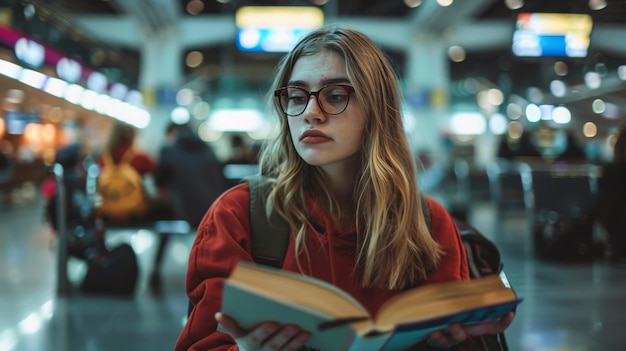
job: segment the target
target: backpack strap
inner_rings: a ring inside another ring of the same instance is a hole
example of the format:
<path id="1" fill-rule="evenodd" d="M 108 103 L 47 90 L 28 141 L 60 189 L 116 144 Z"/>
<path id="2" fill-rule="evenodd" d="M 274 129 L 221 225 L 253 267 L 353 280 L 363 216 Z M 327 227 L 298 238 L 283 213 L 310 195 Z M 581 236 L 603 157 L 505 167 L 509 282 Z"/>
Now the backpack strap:
<path id="1" fill-rule="evenodd" d="M 281 217 L 272 210 L 268 219 L 266 208 L 266 203 L 267 197 L 271 190 L 271 184 L 266 177 L 260 174 L 256 174 L 243 178 L 248 183 L 250 190 L 250 215 L 252 255 L 255 262 L 266 265 L 281 268 L 288 247 L 290 230 L 288 223 Z"/>

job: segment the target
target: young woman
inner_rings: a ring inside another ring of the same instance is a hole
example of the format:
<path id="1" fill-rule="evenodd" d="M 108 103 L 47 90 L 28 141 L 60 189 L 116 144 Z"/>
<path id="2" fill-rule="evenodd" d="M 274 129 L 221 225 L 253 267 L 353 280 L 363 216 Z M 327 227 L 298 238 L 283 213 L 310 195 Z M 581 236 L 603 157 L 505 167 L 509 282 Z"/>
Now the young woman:
<path id="1" fill-rule="evenodd" d="M 272 87 L 273 109 L 279 118 L 279 136 L 263 148 L 260 161 L 262 172 L 276 181 L 267 201 L 289 222 L 292 233 L 282 269 L 301 273 L 327 281 L 350 293 L 373 313 L 389 298 L 409 287 L 445 281 L 469 279 L 465 254 L 452 218 L 441 205 L 427 197 L 431 220 L 430 231 L 423 215 L 416 180 L 416 168 L 402 125 L 398 80 L 385 56 L 370 39 L 357 31 L 333 26 L 314 31 L 303 39 L 281 61 Z M 269 321 L 251 330 L 240 330 L 236 321 L 220 313 L 222 284 L 239 260 L 251 261 L 249 204 L 250 196 L 248 185 L 244 183 L 227 191 L 209 209 L 200 226 L 190 257 L 187 279 L 187 291 L 194 308 L 177 342 L 176 350 L 295 350 L 307 340 L 309 332 L 293 325 L 282 325 Z M 513 317 L 512 312 L 501 320 L 468 327 L 454 325 L 443 331 L 433 333 L 426 342 L 416 346 L 414 350 L 431 349 L 431 345 L 447 348 L 462 342 L 470 335 L 501 332 L 509 325 Z M 228 333 L 216 331 L 218 321 Z"/>

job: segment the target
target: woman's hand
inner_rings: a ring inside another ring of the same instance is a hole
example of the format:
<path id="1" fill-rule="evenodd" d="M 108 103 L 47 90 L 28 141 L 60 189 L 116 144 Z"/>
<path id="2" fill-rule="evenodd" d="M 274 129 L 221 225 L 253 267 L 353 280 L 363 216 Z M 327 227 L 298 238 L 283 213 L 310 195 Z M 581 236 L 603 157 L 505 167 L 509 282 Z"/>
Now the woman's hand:
<path id="1" fill-rule="evenodd" d="M 446 329 L 433 332 L 427 340 L 427 343 L 433 346 L 445 349 L 452 347 L 466 340 L 468 336 L 476 336 L 488 334 L 495 334 L 503 332 L 511 323 L 514 317 L 514 312 L 510 312 L 499 319 L 476 324 L 469 326 L 464 326 L 458 323 L 452 324 Z"/>
<path id="2" fill-rule="evenodd" d="M 222 328 L 232 336 L 241 351 L 294 351 L 299 349 L 310 337 L 310 333 L 295 325 L 281 325 L 275 322 L 268 321 L 261 324 L 251 330 L 247 331 L 240 328 L 237 324 L 235 320 L 219 312 L 215 316 L 216 321 L 221 324 Z"/>

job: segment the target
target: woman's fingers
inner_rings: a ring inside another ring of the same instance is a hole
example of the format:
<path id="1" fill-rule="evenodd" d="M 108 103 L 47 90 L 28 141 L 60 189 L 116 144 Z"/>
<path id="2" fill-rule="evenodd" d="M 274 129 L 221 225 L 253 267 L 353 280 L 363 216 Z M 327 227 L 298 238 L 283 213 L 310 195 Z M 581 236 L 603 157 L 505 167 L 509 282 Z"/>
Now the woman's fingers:
<path id="1" fill-rule="evenodd" d="M 304 331 L 297 326 L 293 325 L 284 325 L 277 330 L 274 334 L 266 338 L 262 345 L 262 351 L 271 351 L 280 350 L 287 351 L 298 350 L 306 341 L 310 336 L 309 332 Z"/>
<path id="2" fill-rule="evenodd" d="M 431 333 L 427 341 L 427 343 L 433 346 L 444 349 L 450 348 L 455 345 L 465 340 L 466 336 L 462 328 L 458 325 L 452 326 L 447 330 L 441 330 Z"/>
<path id="3" fill-rule="evenodd" d="M 279 350 L 288 351 L 296 350 L 305 343 L 310 337 L 311 334 L 294 325 L 284 325 L 282 326 L 277 323 L 271 321 L 263 323 L 249 331 L 240 328 L 235 320 L 219 312 L 214 316 L 223 329 L 232 336 L 241 349 L 248 350 L 275 351 Z"/>
<path id="4" fill-rule="evenodd" d="M 510 312 L 499 319 L 465 327 L 465 332 L 469 335 L 474 335 L 495 334 L 500 333 L 505 331 L 512 322 L 514 317 L 514 312 Z"/>
<path id="5" fill-rule="evenodd" d="M 215 316 L 216 321 L 221 325 L 222 329 L 232 336 L 234 338 L 238 338 L 243 336 L 247 334 L 247 331 L 240 329 L 235 320 L 219 312 L 214 315 Z"/>
<path id="6" fill-rule="evenodd" d="M 464 326 L 458 323 L 450 325 L 447 329 L 432 332 L 427 341 L 428 344 L 441 348 L 449 348 L 466 340 L 469 334 L 475 336 L 489 334 L 497 334 L 505 331 L 512 322 L 515 314 L 511 312 L 499 319 L 485 322 L 469 326 Z"/>

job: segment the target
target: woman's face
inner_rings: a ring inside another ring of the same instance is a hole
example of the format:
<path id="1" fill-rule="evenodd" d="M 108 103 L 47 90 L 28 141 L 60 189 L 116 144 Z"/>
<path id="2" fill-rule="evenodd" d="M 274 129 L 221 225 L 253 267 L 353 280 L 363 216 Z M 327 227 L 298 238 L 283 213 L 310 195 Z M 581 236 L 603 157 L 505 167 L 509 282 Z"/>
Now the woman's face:
<path id="1" fill-rule="evenodd" d="M 365 124 L 365 116 L 358 102 L 354 93 L 349 95 L 349 103 L 344 111 L 335 115 L 330 115 L 321 110 L 317 96 L 311 96 L 303 113 L 297 116 L 286 116 L 295 149 L 303 160 L 312 166 L 319 166 L 328 171 L 332 169 L 341 169 L 354 166 L 355 157 L 362 147 L 362 136 Z M 287 85 L 300 87 L 310 92 L 316 92 L 321 88 L 330 84 L 350 85 L 343 59 L 340 55 L 329 51 L 325 51 L 313 56 L 305 56 L 298 59 L 293 68 L 291 76 Z"/>

